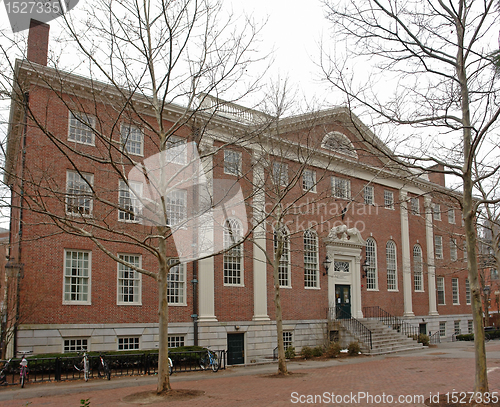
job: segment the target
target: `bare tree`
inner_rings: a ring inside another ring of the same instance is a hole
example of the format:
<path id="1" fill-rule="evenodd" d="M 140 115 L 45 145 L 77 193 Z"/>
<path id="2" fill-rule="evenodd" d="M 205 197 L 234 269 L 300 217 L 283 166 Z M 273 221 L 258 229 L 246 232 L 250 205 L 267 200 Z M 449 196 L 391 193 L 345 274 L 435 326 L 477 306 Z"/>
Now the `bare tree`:
<path id="1" fill-rule="evenodd" d="M 494 142 L 492 133 L 497 129 L 500 110 L 497 101 L 499 90 L 491 55 L 497 44 L 489 39 L 497 37 L 497 16 L 493 11 L 497 1 L 489 0 L 480 2 L 429 0 L 423 1 L 383 1 L 373 0 L 365 2 L 324 0 L 333 28 L 337 51 L 341 49 L 339 41 L 344 39 L 346 44 L 344 58 L 323 53 L 320 64 L 329 83 L 345 95 L 350 106 L 355 110 L 359 108 L 372 115 L 374 125 L 397 125 L 399 147 L 395 158 L 389 158 L 420 173 L 429 173 L 431 165 L 438 172 L 456 177 L 460 183 L 462 198 L 460 203 L 464 216 L 468 258 L 468 268 L 472 299 L 472 310 L 474 319 L 476 371 L 474 391 L 483 393 L 488 391 L 480 285 L 478 275 L 475 223 L 477 209 L 485 200 L 473 200 L 473 192 L 479 181 L 498 173 L 498 145 Z M 480 176 L 473 170 L 478 162 L 492 163 Z M 368 74 L 356 69 L 356 62 L 365 72 L 368 62 L 372 68 Z M 392 93 L 387 92 L 388 82 L 395 84 Z M 362 75 L 363 80 L 355 84 L 356 75 Z"/>

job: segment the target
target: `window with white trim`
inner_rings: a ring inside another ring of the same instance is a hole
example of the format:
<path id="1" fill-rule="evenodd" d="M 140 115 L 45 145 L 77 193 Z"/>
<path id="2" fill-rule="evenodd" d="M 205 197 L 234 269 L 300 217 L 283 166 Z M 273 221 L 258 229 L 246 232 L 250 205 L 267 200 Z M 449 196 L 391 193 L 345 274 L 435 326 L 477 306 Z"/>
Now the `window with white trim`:
<path id="1" fill-rule="evenodd" d="M 185 337 L 183 336 L 168 336 L 168 348 L 174 348 L 181 347 L 185 346 Z"/>
<path id="2" fill-rule="evenodd" d="M 454 321 L 454 333 L 455 335 L 459 335 L 461 334 L 460 321 L 458 320 L 459 321 Z"/>
<path id="3" fill-rule="evenodd" d="M 384 206 L 387 210 L 388 209 L 394 210 L 394 195 L 392 191 L 384 190 Z"/>
<path id="4" fill-rule="evenodd" d="M 85 251 L 69 250 L 65 250 L 64 284 L 64 303 L 79 304 L 90 304 L 90 288 L 91 266 L 91 252 Z"/>
<path id="5" fill-rule="evenodd" d="M 142 206 L 141 199 L 143 191 L 143 184 L 139 182 L 129 181 L 129 187 L 124 181 L 120 180 L 119 183 L 119 206 L 118 217 L 120 221 L 131 222 L 140 222 L 140 217 L 142 214 Z"/>
<path id="6" fill-rule="evenodd" d="M 122 123 L 120 132 L 121 138 L 121 143 L 127 153 L 135 155 L 143 155 L 143 147 L 144 139 L 142 131 L 140 128 L 134 125 Z"/>
<path id="7" fill-rule="evenodd" d="M 138 337 L 119 337 L 118 340 L 118 350 L 139 350 L 140 348 L 140 338 Z"/>
<path id="8" fill-rule="evenodd" d="M 304 249 L 304 286 L 307 288 L 319 288 L 319 275 L 318 252 L 318 238 L 316 232 L 313 230 L 306 230 L 303 237 Z"/>
<path id="9" fill-rule="evenodd" d="M 465 240 L 463 243 L 463 257 L 465 261 L 467 258 L 467 243 Z"/>
<path id="10" fill-rule="evenodd" d="M 469 334 L 474 333 L 473 320 L 468 320 L 468 332 Z"/>
<path id="11" fill-rule="evenodd" d="M 445 292 L 444 277 L 437 277 L 436 280 L 437 300 L 438 305 L 445 305 Z"/>
<path id="12" fill-rule="evenodd" d="M 435 243 L 435 257 L 438 259 L 442 259 L 443 257 L 443 253 L 442 236 L 436 236 L 434 237 Z"/>
<path id="13" fill-rule="evenodd" d="M 277 162 L 273 162 L 272 165 L 272 178 L 275 185 L 286 186 L 288 185 L 288 165 L 287 163 Z"/>
<path id="14" fill-rule="evenodd" d="M 368 290 L 378 290 L 377 266 L 376 243 L 373 238 L 367 238 L 366 243 L 366 260 L 368 264 L 366 275 L 366 282 Z"/>
<path id="15" fill-rule="evenodd" d="M 393 240 L 389 240 L 386 245 L 386 253 L 387 275 L 387 289 L 393 291 L 397 290 L 397 273 L 396 250 L 396 246 Z"/>
<path id="16" fill-rule="evenodd" d="M 374 187 L 370 185 L 365 185 L 364 188 L 363 193 L 364 191 L 364 204 L 369 205 L 374 205 Z"/>
<path id="17" fill-rule="evenodd" d="M 423 286 L 423 270 L 422 251 L 420 245 L 416 244 L 413 248 L 413 256 L 414 278 L 414 291 L 424 291 Z"/>
<path id="18" fill-rule="evenodd" d="M 468 277 L 465 282 L 465 286 L 466 304 L 469 305 L 471 304 L 471 296 L 470 283 Z"/>
<path id="19" fill-rule="evenodd" d="M 331 181 L 332 193 L 333 197 L 343 199 L 350 199 L 351 195 L 351 185 L 350 180 L 342 178 L 335 177 L 331 177 Z"/>
<path id="20" fill-rule="evenodd" d="M 64 347 L 63 352 L 66 353 L 70 353 L 87 351 L 89 350 L 88 345 L 88 339 L 86 338 L 72 338 L 70 339 L 64 339 Z"/>
<path id="21" fill-rule="evenodd" d="M 242 172 L 241 170 L 242 160 L 242 153 L 234 150 L 224 149 L 224 173 L 231 175 L 240 176 Z"/>
<path id="22" fill-rule="evenodd" d="M 133 304 L 137 305 L 141 304 L 141 274 L 130 267 L 118 262 L 118 304 Z M 141 255 L 119 254 L 118 257 L 122 260 L 136 267 L 141 268 Z"/>
<path id="23" fill-rule="evenodd" d="M 433 219 L 437 221 L 441 221 L 441 212 L 440 205 L 438 204 L 433 204 Z"/>
<path id="24" fill-rule="evenodd" d="M 70 214 L 87 215 L 91 215 L 93 207 L 92 189 L 93 181 L 93 174 L 73 171 L 71 170 L 67 170 L 66 195 L 66 213 Z"/>
<path id="25" fill-rule="evenodd" d="M 293 335 L 292 331 L 283 331 L 283 339 L 284 349 L 287 350 L 288 348 L 293 346 Z"/>
<path id="26" fill-rule="evenodd" d="M 243 265 L 243 245 L 239 244 L 224 252 L 223 259 L 223 277 L 225 285 L 243 285 L 242 277 Z M 223 240 L 224 248 L 226 249 L 232 246 L 236 243 L 242 241 L 242 225 L 238 220 L 230 218 L 225 221 L 223 232 Z"/>
<path id="27" fill-rule="evenodd" d="M 171 267 L 168 274 L 167 283 L 167 299 L 169 305 L 185 305 L 186 301 L 186 279 L 185 264 L 181 263 Z M 178 262 L 174 259 L 170 259 L 170 264 Z"/>
<path id="28" fill-rule="evenodd" d="M 186 221 L 187 215 L 187 190 L 176 189 L 169 192 L 165 195 L 165 202 L 167 218 L 167 226 L 181 226 Z"/>
<path id="29" fill-rule="evenodd" d="M 95 117 L 88 115 L 84 113 L 69 111 L 69 123 L 68 140 L 83 144 L 94 145 L 94 130 L 96 121 Z"/>
<path id="30" fill-rule="evenodd" d="M 439 333 L 440 337 L 445 337 L 446 335 L 446 321 L 440 321 L 439 324 Z"/>
<path id="31" fill-rule="evenodd" d="M 457 278 L 452 278 L 452 297 L 453 305 L 459 305 L 459 279 Z"/>
<path id="32" fill-rule="evenodd" d="M 187 164 L 187 151 L 188 147 L 187 140 L 183 138 L 173 135 L 171 135 L 168 139 L 166 143 L 166 148 L 165 153 L 166 161 L 170 163 L 183 165 Z"/>
<path id="33" fill-rule="evenodd" d="M 289 242 L 289 235 L 286 229 L 283 227 L 279 230 L 274 230 L 274 248 L 275 254 L 278 249 L 280 241 L 282 244 L 282 252 L 281 257 L 279 263 L 279 268 L 278 272 L 279 280 L 280 287 L 291 287 L 290 263 Z"/>
<path id="34" fill-rule="evenodd" d="M 303 190 L 305 191 L 316 192 L 316 172 L 312 170 L 305 169 L 303 172 L 302 177 Z"/>
<path id="35" fill-rule="evenodd" d="M 412 197 L 410 201 L 411 203 L 411 213 L 414 215 L 419 215 L 420 213 L 419 199 L 416 197 Z"/>
<path id="36" fill-rule="evenodd" d="M 347 136 L 337 131 L 333 131 L 325 135 L 322 141 L 322 146 L 323 148 L 355 158 L 359 157 L 358 156 L 353 144 Z"/>
<path id="37" fill-rule="evenodd" d="M 457 240 L 454 238 L 450 238 L 450 257 L 451 261 L 456 261 L 457 259 Z"/>
<path id="38" fill-rule="evenodd" d="M 453 208 L 449 208 L 448 211 L 448 222 L 451 224 L 455 224 L 456 220 L 455 219 L 455 209 Z"/>

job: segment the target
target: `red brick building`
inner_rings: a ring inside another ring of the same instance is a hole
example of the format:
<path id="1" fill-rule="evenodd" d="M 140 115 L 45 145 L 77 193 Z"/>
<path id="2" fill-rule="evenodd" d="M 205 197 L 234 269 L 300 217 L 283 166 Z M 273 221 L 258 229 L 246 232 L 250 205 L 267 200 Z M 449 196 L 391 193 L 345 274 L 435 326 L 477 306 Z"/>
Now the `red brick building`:
<path id="1" fill-rule="evenodd" d="M 444 184 L 444 176 L 412 173 L 405 168 L 395 167 L 364 140 L 373 139 L 387 155 L 390 151 L 344 107 L 279 120 L 279 126 L 259 130 L 258 123 L 271 118 L 263 113 L 205 96 L 198 117 L 179 128 L 174 135 L 177 143 L 194 140 L 201 120 L 206 130 L 199 144 L 200 150 L 213 152 L 203 158 L 208 180 L 224 179 L 238 181 L 247 205 L 247 219 L 227 218 L 237 229 L 263 217 L 274 203 L 272 189 L 282 183 L 288 187 L 284 201 L 290 205 L 286 217 L 288 241 L 280 268 L 280 283 L 286 343 L 299 348 L 321 344 L 327 337 L 327 308 L 340 306 L 355 318 L 362 319 L 367 307 L 379 307 L 426 332 L 440 331 L 442 338 L 471 329 L 470 295 L 464 258 L 461 215 Z M 64 222 L 80 222 L 81 228 L 104 229 L 101 236 L 111 254 L 144 269 L 155 270 L 157 259 L 140 241 L 152 228 L 140 222 L 129 190 L 122 188 L 118 174 L 108 166 L 110 157 L 117 163 L 124 148 L 138 162 L 159 152 L 154 136 L 155 118 L 147 101 L 139 97 L 132 98 L 135 111 L 120 110 L 121 94 L 108 85 L 47 67 L 48 25 L 42 24 L 31 28 L 27 60 L 17 61 L 15 95 L 12 101 L 7 154 L 7 180 L 12 189 L 12 218 L 10 260 L 23 265 L 19 302 L 22 321 L 17 333 L 17 348 L 38 353 L 68 351 L 84 346 L 91 350 L 152 349 L 158 345 L 158 298 L 156 281 L 112 259 L 88 239 L 71 232 Z M 240 348 L 244 351 L 233 363 L 249 363 L 271 355 L 276 345 L 276 333 L 272 269 L 264 257 L 274 250 L 272 220 L 257 225 L 248 240 L 227 253 L 175 266 L 169 284 L 169 345 L 210 345 L 217 349 Z M 171 126 L 184 111 L 180 106 L 171 105 L 165 115 L 164 126 Z M 172 213 L 189 204 L 189 197 L 179 194 L 170 203 Z M 125 161 L 121 163 L 128 173 L 133 164 Z M 213 238 L 218 241 L 225 239 L 223 232 Z M 121 234 L 121 241 L 105 230 Z M 168 249 L 175 255 L 175 246 L 172 241 Z"/>

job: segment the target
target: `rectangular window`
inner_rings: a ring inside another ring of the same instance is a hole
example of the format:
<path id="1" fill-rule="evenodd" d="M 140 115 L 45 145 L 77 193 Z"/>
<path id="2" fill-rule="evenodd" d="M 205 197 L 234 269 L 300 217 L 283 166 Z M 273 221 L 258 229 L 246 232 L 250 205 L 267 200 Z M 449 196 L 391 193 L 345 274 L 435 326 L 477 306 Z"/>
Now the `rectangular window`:
<path id="1" fill-rule="evenodd" d="M 469 334 L 474 333 L 473 320 L 468 320 L 468 332 Z"/>
<path id="2" fill-rule="evenodd" d="M 140 348 L 140 344 L 139 337 L 121 337 L 119 338 L 118 339 L 118 350 L 139 350 Z"/>
<path id="3" fill-rule="evenodd" d="M 129 267 L 123 264 L 118 262 L 118 304 L 128 304 L 141 305 L 141 274 Z M 137 267 L 141 267 L 141 256 L 137 255 L 119 254 L 119 258 L 132 265 Z"/>
<path id="4" fill-rule="evenodd" d="M 286 163 L 274 162 L 272 166 L 272 175 L 273 181 L 275 185 L 286 186 L 288 185 L 288 164 Z"/>
<path id="5" fill-rule="evenodd" d="M 143 190 L 143 183 L 137 182 L 129 181 L 129 187 L 125 182 L 120 180 L 119 183 L 119 210 L 118 212 L 120 221 L 136 222 L 140 222 L 140 217 L 142 214 L 142 205 L 141 201 Z"/>
<path id="6" fill-rule="evenodd" d="M 464 241 L 463 246 L 463 257 L 465 261 L 467 258 L 467 243 L 468 242 Z"/>
<path id="7" fill-rule="evenodd" d="M 72 339 L 65 339 L 64 342 L 64 353 L 68 353 L 79 352 L 88 351 L 88 339 L 78 338 L 74 338 Z"/>
<path id="8" fill-rule="evenodd" d="M 168 192 L 165 196 L 165 201 L 167 217 L 167 226 L 182 226 L 183 222 L 185 222 L 187 215 L 187 191 L 178 189 Z"/>
<path id="9" fill-rule="evenodd" d="M 171 135 L 168 139 L 166 143 L 165 158 L 167 162 L 176 164 L 185 165 L 187 162 L 187 149 L 188 147 L 186 139 L 177 136 Z"/>
<path id="10" fill-rule="evenodd" d="M 291 287 L 290 265 L 289 248 L 289 239 L 287 231 L 281 232 L 282 246 L 282 252 L 279 264 L 279 268 L 278 272 L 279 280 L 280 287 Z M 276 254 L 279 244 L 278 231 L 274 231 L 274 250 Z"/>
<path id="11" fill-rule="evenodd" d="M 186 279 L 185 264 L 181 263 L 177 265 L 172 267 L 171 268 L 168 274 L 167 294 L 168 304 L 185 305 L 186 287 Z M 178 260 L 172 260 L 169 262 L 174 263 Z"/>
<path id="12" fill-rule="evenodd" d="M 441 212 L 440 205 L 438 204 L 434 204 L 433 207 L 433 216 L 434 220 L 439 221 L 441 220 Z"/>
<path id="13" fill-rule="evenodd" d="M 435 257 L 438 259 L 442 259 L 443 257 L 443 251 L 442 240 L 442 236 L 435 236 Z"/>
<path id="14" fill-rule="evenodd" d="M 455 224 L 455 212 L 454 208 L 449 208 L 448 211 L 448 222 L 451 224 Z"/>
<path id="15" fill-rule="evenodd" d="M 446 335 L 446 322 L 444 321 L 440 321 L 439 324 L 439 331 L 440 337 L 445 337 Z"/>
<path id="16" fill-rule="evenodd" d="M 454 333 L 455 335 L 459 335 L 461 334 L 460 321 L 454 321 Z"/>
<path id="17" fill-rule="evenodd" d="M 384 190 L 384 207 L 388 209 L 394 210 L 394 196 L 392 191 L 390 191 Z"/>
<path id="18" fill-rule="evenodd" d="M 454 305 L 459 305 L 459 282 L 458 278 L 452 278 L 452 300 Z"/>
<path id="19" fill-rule="evenodd" d="M 465 283 L 466 289 L 465 293 L 466 295 L 466 304 L 469 305 L 471 304 L 471 293 L 469 279 L 467 278 Z"/>
<path id="20" fill-rule="evenodd" d="M 91 262 L 91 252 L 66 250 L 65 255 L 64 282 L 64 303 L 71 303 L 90 304 L 90 284 Z"/>
<path id="21" fill-rule="evenodd" d="M 316 172 L 312 170 L 307 170 L 306 168 L 303 173 L 302 181 L 303 185 L 303 190 L 306 191 L 316 192 Z"/>
<path id="22" fill-rule="evenodd" d="M 241 152 L 236 151 L 232 150 L 224 150 L 224 173 L 231 175 L 240 176 L 241 174 L 242 156 Z"/>
<path id="23" fill-rule="evenodd" d="M 69 214 L 88 215 L 92 215 L 93 201 L 92 196 L 93 174 L 78 172 L 70 170 L 67 171 L 66 194 L 66 212 Z"/>
<path id="24" fill-rule="evenodd" d="M 316 232 L 309 230 L 304 232 L 304 286 L 307 288 L 317 288 L 319 281 L 318 252 L 318 242 Z"/>
<path id="25" fill-rule="evenodd" d="M 143 140 L 144 142 L 143 134 L 140 128 L 136 126 L 127 124 L 121 124 L 121 144 L 129 154 L 138 155 L 143 155 Z"/>
<path id="26" fill-rule="evenodd" d="M 334 197 L 342 199 L 350 199 L 351 194 L 350 181 L 351 180 L 336 177 L 332 177 L 331 179 L 332 185 L 332 193 Z"/>
<path id="27" fill-rule="evenodd" d="M 437 277 L 436 280 L 438 305 L 445 305 L 445 294 L 444 277 Z"/>
<path id="28" fill-rule="evenodd" d="M 454 238 L 450 238 L 450 257 L 451 261 L 456 261 L 457 259 L 457 240 Z"/>
<path id="29" fill-rule="evenodd" d="M 287 350 L 288 348 L 293 346 L 293 335 L 291 331 L 283 331 L 283 337 L 284 349 Z"/>
<path id="30" fill-rule="evenodd" d="M 84 113 L 73 112 L 69 112 L 69 130 L 68 139 L 75 142 L 90 145 L 94 145 L 94 135 L 93 128 L 95 128 L 95 117 L 88 115 Z"/>
<path id="31" fill-rule="evenodd" d="M 374 187 L 369 185 L 365 185 L 367 186 L 364 186 L 364 203 L 367 205 L 374 205 Z"/>
<path id="32" fill-rule="evenodd" d="M 415 197 L 412 197 L 411 200 L 411 213 L 414 215 L 419 215 L 420 213 L 419 203 L 419 199 Z"/>
<path id="33" fill-rule="evenodd" d="M 174 348 L 181 347 L 185 346 L 185 337 L 183 336 L 168 336 L 168 348 Z"/>

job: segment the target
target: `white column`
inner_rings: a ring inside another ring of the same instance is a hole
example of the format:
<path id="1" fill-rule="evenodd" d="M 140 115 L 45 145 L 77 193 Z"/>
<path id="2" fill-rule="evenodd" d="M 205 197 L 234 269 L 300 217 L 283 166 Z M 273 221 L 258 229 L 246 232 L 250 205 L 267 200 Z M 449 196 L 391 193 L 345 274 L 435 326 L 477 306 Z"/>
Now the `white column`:
<path id="1" fill-rule="evenodd" d="M 265 220 L 265 209 L 264 172 L 264 168 L 259 163 L 253 166 L 253 190 L 254 188 L 253 209 L 254 228 L 253 235 L 254 239 L 253 248 L 253 280 L 254 290 L 253 294 L 254 300 L 254 310 L 253 321 L 269 321 L 270 319 L 267 313 L 267 263 L 265 254 L 266 246 L 266 236 L 265 223 L 260 221 Z M 257 156 L 254 152 L 254 161 L 258 162 Z"/>
<path id="2" fill-rule="evenodd" d="M 203 259 L 198 261 L 198 270 L 199 292 L 199 311 L 198 322 L 217 321 L 215 314 L 214 303 L 214 257 Z"/>
<path id="3" fill-rule="evenodd" d="M 412 290 L 411 267 L 410 247 L 408 214 L 407 201 L 407 191 L 400 191 L 401 236 L 402 248 L 403 285 L 404 303 L 404 316 L 414 316 L 412 309 Z"/>
<path id="4" fill-rule="evenodd" d="M 424 197 L 424 203 L 426 222 L 427 267 L 428 273 L 427 272 L 428 281 L 429 303 L 429 315 L 438 315 L 436 297 L 436 283 L 434 255 L 434 247 L 433 224 L 431 197 Z"/>
<path id="5" fill-rule="evenodd" d="M 363 318 L 361 296 L 361 268 L 360 255 L 356 255 L 354 268 L 353 275 L 354 275 L 352 288 L 353 288 L 352 296 L 354 297 L 353 306 L 354 308 L 353 313 L 357 319 Z"/>

